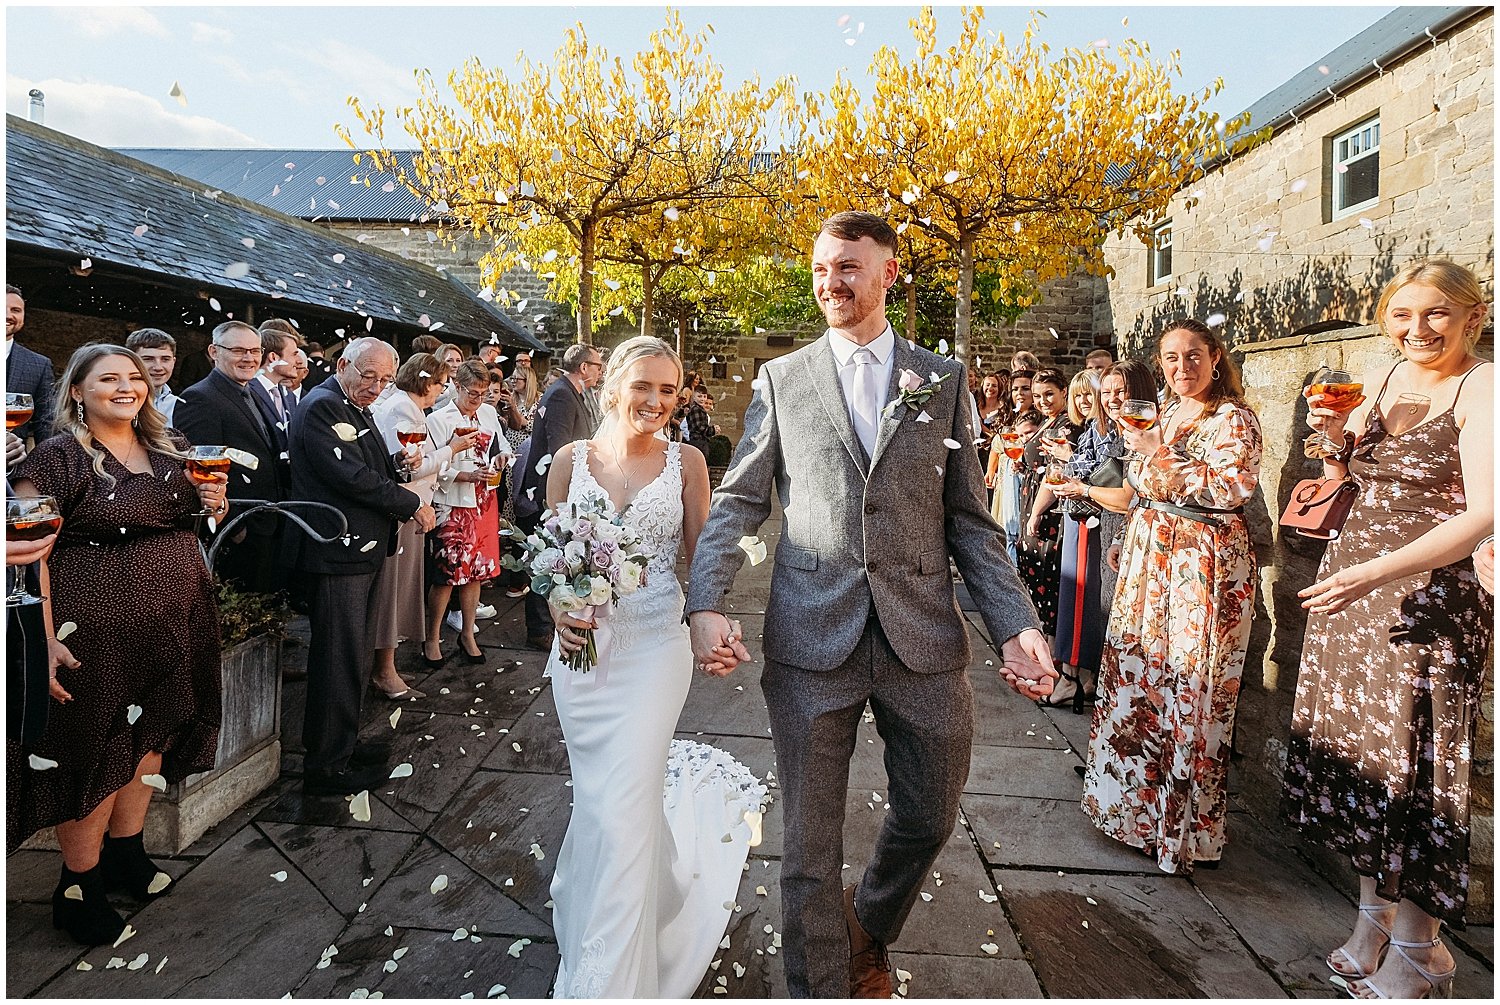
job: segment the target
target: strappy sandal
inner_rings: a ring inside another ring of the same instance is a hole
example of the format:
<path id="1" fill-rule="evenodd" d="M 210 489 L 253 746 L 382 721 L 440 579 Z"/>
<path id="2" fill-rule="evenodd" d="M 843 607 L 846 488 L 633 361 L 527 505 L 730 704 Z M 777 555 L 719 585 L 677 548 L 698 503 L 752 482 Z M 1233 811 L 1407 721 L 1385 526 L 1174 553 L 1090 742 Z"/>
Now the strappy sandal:
<path id="1" fill-rule="evenodd" d="M 1434 949 L 1442 945 L 1441 940 L 1437 938 L 1430 941 L 1410 942 L 1392 939 L 1390 945 L 1406 964 L 1429 984 L 1428 991 L 1417 997 L 1430 997 L 1435 993 L 1445 998 L 1451 998 L 1457 970 L 1456 964 L 1444 973 L 1434 974 L 1416 962 L 1406 950 L 1413 948 L 1425 948 Z M 1392 997 L 1366 979 L 1356 984 L 1350 984 L 1348 989 L 1351 997 L 1362 998 L 1388 999 Z M 1369 995 L 1358 993 L 1366 990 Z"/>
<path id="2" fill-rule="evenodd" d="M 1074 686 L 1074 691 L 1058 699 L 1056 691 L 1044 699 L 1036 699 L 1036 705 L 1047 708 L 1056 708 L 1073 707 L 1075 700 L 1075 695 L 1081 692 L 1081 682 L 1077 675 L 1059 671 L 1060 679 L 1071 681 Z"/>
<path id="3" fill-rule="evenodd" d="M 1367 973 L 1344 947 L 1340 946 L 1325 957 L 1325 963 L 1334 974 L 1348 982 L 1368 979 L 1374 971 Z M 1394 902 L 1384 904 L 1376 905 L 1362 904 L 1358 906 L 1359 913 L 1377 929 L 1385 938 L 1387 944 L 1381 946 L 1377 956 L 1376 968 L 1382 963 L 1393 931 L 1382 923 L 1375 915 L 1394 910 L 1398 905 Z"/>

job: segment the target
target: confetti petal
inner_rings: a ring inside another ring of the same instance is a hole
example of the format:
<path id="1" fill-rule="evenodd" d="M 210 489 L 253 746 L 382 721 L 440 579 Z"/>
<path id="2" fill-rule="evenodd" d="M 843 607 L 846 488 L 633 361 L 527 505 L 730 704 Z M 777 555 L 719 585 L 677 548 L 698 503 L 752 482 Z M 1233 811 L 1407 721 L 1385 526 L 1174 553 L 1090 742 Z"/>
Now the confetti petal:
<path id="1" fill-rule="evenodd" d="M 226 278 L 235 279 L 243 278 L 248 275 L 250 268 L 249 262 L 239 261 L 231 263 L 224 268 L 223 274 Z"/>
<path id="2" fill-rule="evenodd" d="M 127 707 L 127 722 L 133 725 L 140 717 L 143 711 L 142 707 L 132 704 Z"/>
<path id="3" fill-rule="evenodd" d="M 945 438 L 942 443 L 950 450 L 958 449 L 961 445 L 959 442 L 951 438 Z"/>
<path id="4" fill-rule="evenodd" d="M 449 877 L 445 874 L 440 874 L 434 878 L 430 886 L 430 894 L 438 894 L 449 887 Z"/>
<path id="5" fill-rule="evenodd" d="M 172 880 L 169 874 L 161 871 L 157 871 L 147 889 L 148 894 L 157 894 L 171 884 Z"/>
<path id="6" fill-rule="evenodd" d="M 411 776 L 413 773 L 413 767 L 411 763 L 407 762 L 402 762 L 394 767 L 388 777 L 392 780 Z"/>
<path id="7" fill-rule="evenodd" d="M 350 813 L 354 820 L 361 822 L 369 822 L 371 818 L 370 798 L 368 790 L 362 790 L 353 796 L 350 802 Z"/>
<path id="8" fill-rule="evenodd" d="M 126 941 L 138 934 L 136 930 L 130 925 L 126 924 L 124 928 L 114 942 L 112 948 L 117 948 Z"/>
<path id="9" fill-rule="evenodd" d="M 28 758 L 29 766 L 33 769 L 38 771 L 51 769 L 57 767 L 59 762 L 49 759 L 41 757 L 35 754 L 30 754 Z"/>
<path id="10" fill-rule="evenodd" d="M 280 870 L 269 875 L 277 882 L 280 883 L 285 882 L 288 877 L 288 873 L 284 870 Z"/>
<path id="11" fill-rule="evenodd" d="M 64 892 L 64 898 L 79 901 L 83 901 L 83 894 L 81 888 L 78 884 L 73 884 L 66 888 Z"/>
<path id="12" fill-rule="evenodd" d="M 748 556 L 752 566 L 757 566 L 766 560 L 767 549 L 765 543 L 752 536 L 745 536 L 739 540 L 738 545 Z"/>
<path id="13" fill-rule="evenodd" d="M 55 637 L 58 642 L 63 641 L 75 631 L 78 627 L 76 622 L 68 621 L 58 628 Z"/>
<path id="14" fill-rule="evenodd" d="M 162 775 L 153 773 L 141 776 L 142 783 L 159 791 L 165 791 L 167 784 L 166 780 Z"/>
<path id="15" fill-rule="evenodd" d="M 993 943 L 984 943 L 979 948 L 986 954 L 993 956 L 998 954 L 999 948 L 997 944 Z"/>
<path id="16" fill-rule="evenodd" d="M 356 427 L 349 423 L 340 422 L 333 425 L 331 428 L 340 439 L 346 442 L 354 442 L 358 437 L 359 432 Z"/>

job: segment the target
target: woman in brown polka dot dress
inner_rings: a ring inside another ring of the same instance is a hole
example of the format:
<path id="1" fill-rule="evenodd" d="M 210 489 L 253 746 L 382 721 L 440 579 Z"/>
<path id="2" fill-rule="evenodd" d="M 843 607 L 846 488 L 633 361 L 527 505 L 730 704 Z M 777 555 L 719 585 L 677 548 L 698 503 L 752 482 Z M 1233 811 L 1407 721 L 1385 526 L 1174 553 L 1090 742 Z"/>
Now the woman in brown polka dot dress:
<path id="1" fill-rule="evenodd" d="M 54 895 L 54 923 L 86 945 L 113 942 L 124 925 L 104 895 L 107 890 L 121 887 L 139 899 L 160 896 L 171 884 L 145 854 L 140 838 L 153 789 L 143 779 L 174 781 L 213 768 L 220 722 L 220 626 L 213 585 L 194 536 L 194 514 L 200 506 L 225 517 L 224 476 L 196 488 L 186 477 L 180 454 L 186 445 L 151 405 L 144 367 L 134 353 L 117 346 L 91 345 L 76 351 L 61 382 L 54 436 L 37 447 L 17 472 L 17 493 L 55 496 L 64 520 L 57 545 L 45 565 L 43 585 L 53 699 L 45 733 L 35 745 L 8 751 L 7 848 L 11 850 L 40 828 L 55 825 L 63 856 L 62 878 Z"/>

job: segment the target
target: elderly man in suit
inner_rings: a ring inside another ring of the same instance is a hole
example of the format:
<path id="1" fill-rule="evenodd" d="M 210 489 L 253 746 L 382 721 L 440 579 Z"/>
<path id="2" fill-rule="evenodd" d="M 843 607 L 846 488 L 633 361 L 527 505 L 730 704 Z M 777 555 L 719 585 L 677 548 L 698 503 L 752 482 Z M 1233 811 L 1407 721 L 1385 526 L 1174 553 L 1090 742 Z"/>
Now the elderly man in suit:
<path id="1" fill-rule="evenodd" d="M 386 779 L 387 748 L 356 744 L 361 703 L 373 657 L 373 627 L 369 621 L 377 572 L 396 546 L 397 521 L 415 519 L 425 532 L 435 525 L 434 509 L 398 482 L 397 455 L 390 454 L 368 408 L 397 375 L 397 355 L 393 346 L 372 337 L 353 340 L 337 362 L 335 374 L 308 394 L 291 418 L 290 447 L 295 498 L 333 505 L 347 517 L 347 538 L 326 544 L 304 537 L 294 567 L 308 577 L 309 620 L 308 683 L 303 735 L 305 750 L 304 792 L 348 794 L 373 787 Z"/>
<path id="2" fill-rule="evenodd" d="M 888 946 L 897 936 L 935 857 L 952 833 L 969 765 L 973 716 L 969 641 L 948 570 L 952 556 L 1004 657 L 1003 676 L 1025 695 L 1046 695 L 1056 677 L 1037 617 L 1004 547 L 1004 534 L 989 516 L 966 403 L 964 367 L 895 337 L 883 311 L 887 292 L 898 274 L 896 234 L 882 219 L 863 212 L 835 214 L 820 229 L 812 254 L 813 291 L 830 328 L 818 342 L 763 366 L 732 466 L 715 498 L 692 564 L 687 598 L 695 657 L 702 666 L 730 633 L 723 602 L 744 555 L 737 543 L 769 517 L 774 492 L 786 511 L 765 620 L 763 689 L 770 715 L 785 817 L 782 894 L 787 986 L 794 997 L 890 997 Z M 868 702 L 884 739 L 891 806 L 863 877 L 842 892 L 843 813 L 857 725 Z"/>
<path id="3" fill-rule="evenodd" d="M 195 445 L 225 445 L 253 454 L 258 461 L 253 470 L 237 464 L 231 471 L 227 493 L 232 509 L 261 501 L 283 502 L 287 497 L 288 473 L 276 432 L 249 389 L 261 364 L 262 346 L 258 331 L 246 323 L 231 321 L 215 327 L 209 351 L 215 368 L 203 379 L 185 389 L 174 411 L 174 426 Z M 281 521 L 278 515 L 261 513 L 243 523 L 244 538 L 226 543 L 220 554 L 219 572 L 245 589 L 260 592 L 275 592 L 286 586 L 280 543 Z"/>
<path id="4" fill-rule="evenodd" d="M 30 435 L 36 443 L 50 436 L 54 403 L 55 377 L 51 362 L 48 358 L 21 345 L 15 338 L 25 326 L 25 303 L 19 288 L 7 283 L 6 358 L 7 393 L 28 393 L 33 399 L 33 417 L 12 431 L 23 442 Z"/>
<path id="5" fill-rule="evenodd" d="M 520 483 L 518 510 L 527 509 L 526 502 L 545 508 L 546 471 L 553 457 L 569 443 L 592 436 L 599 425 L 588 405 L 588 397 L 603 374 L 602 354 L 596 346 L 575 343 L 564 352 L 562 366 L 563 378 L 555 381 L 539 401 L 535 412 L 526 465 Z M 544 598 L 528 592 L 525 603 L 527 638 L 530 648 L 550 651 L 553 626 Z M 518 526 L 528 534 L 534 530 L 540 516 L 538 512 L 518 519 Z"/>

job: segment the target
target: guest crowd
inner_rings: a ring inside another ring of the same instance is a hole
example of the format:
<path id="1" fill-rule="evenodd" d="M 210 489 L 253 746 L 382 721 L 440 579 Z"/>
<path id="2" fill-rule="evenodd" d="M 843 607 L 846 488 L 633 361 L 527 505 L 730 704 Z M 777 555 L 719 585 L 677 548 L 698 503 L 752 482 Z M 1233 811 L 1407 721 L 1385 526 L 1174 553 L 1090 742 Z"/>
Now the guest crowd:
<path id="1" fill-rule="evenodd" d="M 8 848 L 55 824 L 65 863 L 54 900 L 55 921 L 83 943 L 111 942 L 124 925 L 104 894 L 119 887 L 142 899 L 168 893 L 172 881 L 145 856 L 140 835 L 154 784 L 212 768 L 219 723 L 219 624 L 214 584 L 198 545 L 223 534 L 216 573 L 243 590 L 289 593 L 312 625 L 304 738 L 308 792 L 353 793 L 384 781 L 389 751 L 356 740 L 364 692 L 400 702 L 423 697 L 396 669 L 397 646 L 417 642 L 425 667 L 486 660 L 475 634 L 482 586 L 494 581 L 525 601 L 528 644 L 547 650 L 553 625 L 544 602 L 499 564 L 510 527 L 535 528 L 550 457 L 599 426 L 600 349 L 575 344 L 547 376 L 492 344 L 474 355 L 424 334 L 406 357 L 373 337 L 348 342 L 333 368 L 286 321 L 214 328 L 209 376 L 173 395 L 174 339 L 156 328 L 76 351 L 55 385 L 46 359 L 11 341 L 24 325 L 24 301 L 9 287 L 7 391 L 31 394 L 35 415 L 7 433 L 7 470 L 13 494 L 53 496 L 62 515 L 61 532 L 37 542 L 7 540 L 7 563 L 46 599 L 11 607 Z M 1303 596 L 1308 619 L 1286 776 L 1288 817 L 1310 838 L 1350 856 L 1362 886 L 1352 936 L 1326 960 L 1359 997 L 1413 996 L 1446 985 L 1454 970 L 1439 924 L 1462 925 L 1468 884 L 1470 767 L 1493 616 L 1492 369 L 1472 353 L 1487 313 L 1477 279 L 1449 261 L 1425 261 L 1403 268 L 1381 294 L 1376 317 L 1394 352 L 1337 401 L 1325 382 L 1308 384 L 1308 457 L 1321 457 L 1325 479 L 1349 479 L 1358 494 Z M 1093 713 L 1081 806 L 1096 827 L 1176 873 L 1217 865 L 1227 845 L 1227 769 L 1259 578 L 1245 509 L 1258 494 L 1263 432 L 1227 346 L 1214 327 L 1185 317 L 1159 331 L 1152 360 L 1118 360 L 1098 349 L 1071 375 L 1018 351 L 1005 370 L 971 375 L 975 435 L 996 522 L 1049 635 L 1062 679 L 1044 703 Z M 707 388 L 690 372 L 669 432 L 706 451 L 716 435 Z M 189 478 L 187 451 L 210 444 L 238 450 L 228 473 Z M 261 504 L 324 503 L 301 514 L 319 533 L 307 535 Z M 443 652 L 443 625 L 457 632 L 457 649 Z"/>

